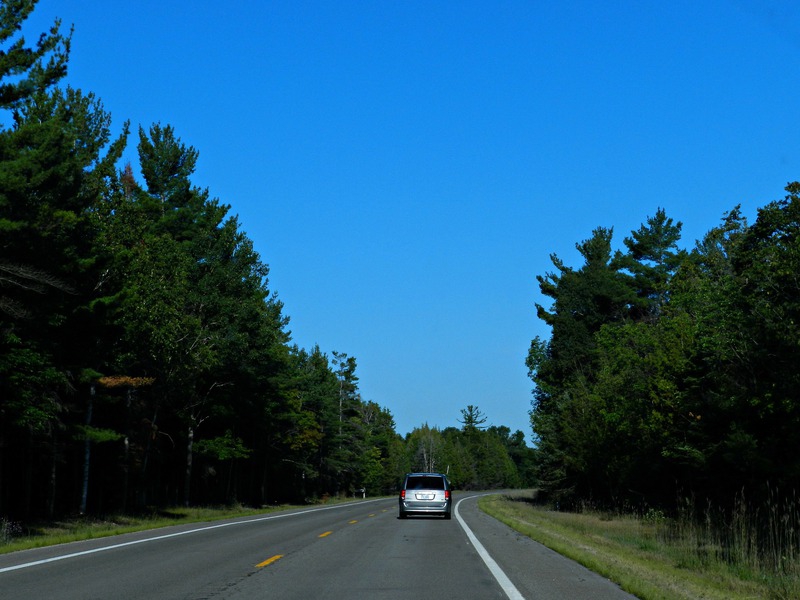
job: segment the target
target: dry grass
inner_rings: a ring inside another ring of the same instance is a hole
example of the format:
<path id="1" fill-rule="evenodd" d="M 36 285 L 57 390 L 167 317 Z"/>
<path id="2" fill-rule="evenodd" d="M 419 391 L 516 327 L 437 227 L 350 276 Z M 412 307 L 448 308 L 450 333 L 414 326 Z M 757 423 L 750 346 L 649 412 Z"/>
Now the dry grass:
<path id="1" fill-rule="evenodd" d="M 86 516 L 26 526 L 0 518 L 0 554 L 21 550 L 77 541 L 104 537 L 182 524 L 216 521 L 222 519 L 261 514 L 288 508 L 284 506 L 254 509 L 237 506 L 230 507 L 209 507 L 175 508 L 154 511 L 149 514 L 134 516 L 112 516 L 100 518 Z"/>
<path id="2" fill-rule="evenodd" d="M 796 529 L 792 535 L 793 512 L 776 510 L 770 531 L 761 534 L 754 524 L 757 518 L 749 519 L 743 508 L 732 520 L 720 528 L 710 516 L 700 522 L 690 516 L 669 520 L 656 510 L 640 516 L 607 514 L 589 511 L 578 513 L 557 512 L 535 505 L 528 496 L 490 496 L 479 501 L 481 508 L 518 531 L 618 583 L 623 589 L 644 600 L 706 599 L 771 599 L 780 600 L 800 597 L 800 563 L 797 556 Z"/>

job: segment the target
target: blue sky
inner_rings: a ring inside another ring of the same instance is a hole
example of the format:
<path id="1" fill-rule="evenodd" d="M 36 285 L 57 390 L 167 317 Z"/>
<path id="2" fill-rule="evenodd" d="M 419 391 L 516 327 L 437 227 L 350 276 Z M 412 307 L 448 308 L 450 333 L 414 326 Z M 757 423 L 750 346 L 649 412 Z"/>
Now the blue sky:
<path id="1" fill-rule="evenodd" d="M 551 252 L 577 268 L 575 245 L 599 226 L 614 227 L 616 246 L 660 207 L 684 226 L 683 246 L 689 247 L 738 203 L 751 220 L 760 206 L 784 196 L 784 185 L 800 178 L 800 36 L 800 5 L 794 2 L 758 1 L 488 2 L 278 2 L 41 0 L 25 31 L 40 32 L 57 16 L 75 27 L 68 83 L 101 98 L 118 134 L 126 119 L 136 128 L 157 122 L 173 125 L 181 139 L 201 153 L 194 182 L 228 205 L 271 270 L 270 287 L 284 302 L 295 344 L 345 352 L 357 358 L 361 394 L 392 411 L 400 434 L 420 425 L 457 426 L 461 408 L 476 404 L 493 424 L 523 430 L 528 440 L 531 385 L 523 363 L 532 337 L 549 335 L 535 315 L 535 302 L 543 303 L 535 277 L 551 270 Z M 128 157 L 134 161 L 136 136 L 131 136 Z"/>

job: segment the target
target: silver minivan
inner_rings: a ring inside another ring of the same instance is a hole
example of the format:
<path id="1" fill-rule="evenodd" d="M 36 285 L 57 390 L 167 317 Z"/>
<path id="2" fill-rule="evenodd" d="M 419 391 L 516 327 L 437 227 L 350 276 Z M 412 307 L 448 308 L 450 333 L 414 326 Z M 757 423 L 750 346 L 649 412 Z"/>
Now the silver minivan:
<path id="1" fill-rule="evenodd" d="M 445 519 L 451 519 L 451 511 L 452 501 L 451 486 L 446 475 L 437 473 L 410 473 L 405 476 L 400 492 L 399 503 L 399 518 L 403 519 L 412 514 L 443 515 Z"/>

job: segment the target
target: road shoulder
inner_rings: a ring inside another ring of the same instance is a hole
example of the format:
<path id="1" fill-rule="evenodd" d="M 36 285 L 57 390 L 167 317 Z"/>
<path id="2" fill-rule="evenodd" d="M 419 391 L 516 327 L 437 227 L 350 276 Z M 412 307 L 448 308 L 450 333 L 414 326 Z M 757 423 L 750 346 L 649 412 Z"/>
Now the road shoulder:
<path id="1" fill-rule="evenodd" d="M 591 598 L 595 600 L 635 600 L 635 597 L 623 591 L 615 584 L 595 573 L 521 534 L 480 510 L 477 501 L 480 493 L 463 492 L 455 498 L 456 503 L 463 499 L 459 506 L 459 513 L 489 554 L 524 597 L 539 600 L 548 600 L 580 598 Z M 469 542 L 465 532 L 465 539 Z"/>

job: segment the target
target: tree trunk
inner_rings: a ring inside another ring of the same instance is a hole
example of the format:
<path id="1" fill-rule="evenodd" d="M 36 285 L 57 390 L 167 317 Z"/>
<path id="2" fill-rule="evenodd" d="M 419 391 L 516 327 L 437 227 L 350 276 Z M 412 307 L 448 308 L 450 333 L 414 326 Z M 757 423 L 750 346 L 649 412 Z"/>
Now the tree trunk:
<path id="1" fill-rule="evenodd" d="M 51 461 L 48 488 L 48 494 L 46 506 L 46 514 L 48 519 L 53 520 L 55 513 L 56 486 L 57 480 L 57 454 L 58 450 L 57 441 L 57 435 L 55 430 L 52 435 Z"/>
<path id="2" fill-rule="evenodd" d="M 147 473 L 149 458 L 156 430 L 156 424 L 158 413 L 158 404 L 154 409 L 153 419 L 150 423 L 150 431 L 147 436 L 139 477 L 139 484 L 137 492 L 137 503 L 139 508 L 146 506 L 148 497 L 147 482 Z"/>
<path id="3" fill-rule="evenodd" d="M 23 519 L 30 519 L 33 513 L 32 499 L 33 495 L 33 478 L 34 446 L 31 432 L 27 431 L 25 435 L 24 448 L 25 456 L 29 457 L 24 461 L 22 486 L 21 495 L 23 499 L 21 507 Z"/>
<path id="4" fill-rule="evenodd" d="M 5 446 L 4 437 L 4 429 L 2 424 L 0 424 L 0 514 L 7 514 L 10 512 L 7 508 L 8 500 L 4 491 L 4 484 L 3 486 L 5 464 L 4 460 L 5 454 L 4 450 Z"/>
<path id="5" fill-rule="evenodd" d="M 192 426 L 190 425 L 188 429 L 187 440 L 187 448 L 186 467 L 184 489 L 184 506 L 188 507 L 190 500 L 190 491 L 193 456 L 193 445 L 194 431 Z"/>
<path id="6" fill-rule="evenodd" d="M 93 408 L 93 400 L 95 393 L 95 386 L 93 382 L 90 386 L 90 390 L 87 409 L 85 422 L 86 428 L 84 444 L 84 454 L 83 475 L 81 499 L 80 503 L 79 514 L 83 515 L 86 514 L 87 507 L 89 476 L 91 448 L 91 442 L 88 431 L 91 424 Z"/>
<path id="7" fill-rule="evenodd" d="M 132 388 L 129 387 L 126 391 L 126 409 L 125 413 L 126 417 L 126 434 L 124 438 L 123 478 L 122 503 L 122 512 L 124 515 L 127 511 L 129 489 L 130 467 L 130 438 L 131 434 L 130 417 L 130 412 Z"/>
<path id="8" fill-rule="evenodd" d="M 127 509 L 129 490 L 129 473 L 130 469 L 129 465 L 130 459 L 130 444 L 129 437 L 126 435 L 124 438 L 123 478 L 121 508 L 121 512 L 126 515 Z"/>

